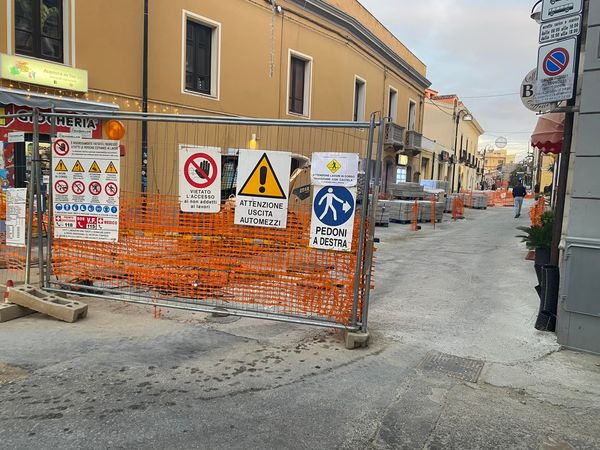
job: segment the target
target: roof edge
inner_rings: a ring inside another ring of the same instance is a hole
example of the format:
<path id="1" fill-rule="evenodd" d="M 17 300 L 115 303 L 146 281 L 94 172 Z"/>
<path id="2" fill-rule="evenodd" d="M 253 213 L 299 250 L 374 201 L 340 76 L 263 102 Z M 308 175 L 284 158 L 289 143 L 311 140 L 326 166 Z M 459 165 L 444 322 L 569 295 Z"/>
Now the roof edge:
<path id="1" fill-rule="evenodd" d="M 366 27 L 355 18 L 322 0 L 287 0 L 287 1 L 324 19 L 346 30 L 363 42 L 407 76 L 423 90 L 429 87 L 432 83 L 402 58 Z"/>

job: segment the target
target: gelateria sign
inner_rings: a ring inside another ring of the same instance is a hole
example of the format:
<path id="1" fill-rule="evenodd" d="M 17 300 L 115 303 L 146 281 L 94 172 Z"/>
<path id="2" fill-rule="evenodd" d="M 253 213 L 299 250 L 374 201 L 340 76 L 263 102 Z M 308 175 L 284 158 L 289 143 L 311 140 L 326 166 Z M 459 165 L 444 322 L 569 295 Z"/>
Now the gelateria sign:
<path id="1" fill-rule="evenodd" d="M 0 78 L 20 82 L 67 90 L 82 92 L 87 92 L 88 88 L 88 76 L 87 71 L 70 67 L 63 65 L 20 56 L 0 54 Z"/>

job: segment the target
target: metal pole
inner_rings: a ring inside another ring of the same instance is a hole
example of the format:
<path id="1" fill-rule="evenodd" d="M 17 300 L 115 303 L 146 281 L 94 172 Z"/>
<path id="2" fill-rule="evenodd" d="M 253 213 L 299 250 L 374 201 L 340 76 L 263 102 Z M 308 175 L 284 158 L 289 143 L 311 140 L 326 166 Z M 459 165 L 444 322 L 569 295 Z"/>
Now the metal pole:
<path id="1" fill-rule="evenodd" d="M 27 229 L 26 233 L 27 237 L 26 248 L 25 277 L 25 283 L 30 285 L 31 275 L 31 258 L 33 235 L 32 231 L 33 229 L 33 211 L 35 191 L 34 190 L 34 162 L 32 159 L 30 170 L 29 179 L 26 187 L 29 189 L 28 195 L 27 222 Z M 39 112 L 35 107 L 32 112 L 33 130 L 34 139 L 38 136 L 39 122 L 38 124 Z"/>
<path id="2" fill-rule="evenodd" d="M 45 287 L 50 287 L 50 280 L 52 269 L 52 253 L 53 231 L 53 156 L 53 151 L 51 150 L 49 154 L 49 163 L 50 167 L 48 189 L 48 215 L 47 238 L 46 266 L 45 279 Z M 51 146 L 56 134 L 56 117 L 50 117 L 51 125 Z M 50 112 L 54 112 L 53 108 Z"/>
<path id="3" fill-rule="evenodd" d="M 456 114 L 455 122 L 456 120 L 455 129 L 454 154 L 454 161 L 452 169 L 452 176 L 451 193 L 455 193 L 455 187 L 456 169 L 458 157 L 457 154 L 458 136 L 458 132 L 460 120 L 459 121 L 460 114 L 458 111 Z"/>
<path id="4" fill-rule="evenodd" d="M 143 37 L 143 68 L 142 91 L 142 109 L 144 113 L 148 113 L 148 42 L 149 38 L 148 31 L 148 0 L 144 0 Z M 143 193 L 147 192 L 147 173 L 148 151 L 148 123 L 145 119 L 142 123 L 142 141 L 141 158 L 141 190 Z"/>
<path id="5" fill-rule="evenodd" d="M 39 286 L 42 287 L 45 279 L 44 272 L 44 240 L 43 217 L 42 174 L 41 158 L 39 148 L 39 126 L 36 126 L 34 121 L 33 148 L 33 158 L 35 170 L 35 186 L 37 209 L 37 218 L 38 240 L 37 238 L 38 252 Z"/>
<path id="6" fill-rule="evenodd" d="M 370 184 L 371 163 L 375 125 L 375 117 L 376 113 L 372 113 L 371 116 L 368 137 L 366 156 L 365 173 L 361 203 L 362 207 L 361 216 L 355 272 L 352 311 L 352 326 L 357 326 L 357 321 L 358 305 L 360 288 L 361 274 L 363 259 L 363 254 L 366 232 L 366 228 L 368 199 Z"/>
<path id="7" fill-rule="evenodd" d="M 363 303 L 361 331 L 365 334 L 368 330 L 368 312 L 370 296 L 371 273 L 374 248 L 374 241 L 376 213 L 376 209 L 379 193 L 379 186 L 381 174 L 384 135 L 385 131 L 385 120 L 383 117 L 380 122 L 379 136 L 377 150 L 374 185 L 371 200 L 369 206 L 370 210 L 369 221 L 369 235 L 367 243 L 366 257 L 363 272 L 365 275 L 365 291 Z"/>

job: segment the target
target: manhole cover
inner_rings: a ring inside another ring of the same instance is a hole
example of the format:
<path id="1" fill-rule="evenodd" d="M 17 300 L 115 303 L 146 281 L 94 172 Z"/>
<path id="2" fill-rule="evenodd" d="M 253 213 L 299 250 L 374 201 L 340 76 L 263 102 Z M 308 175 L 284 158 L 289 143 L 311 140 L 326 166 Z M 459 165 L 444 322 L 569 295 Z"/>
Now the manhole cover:
<path id="1" fill-rule="evenodd" d="M 435 352 L 431 352 L 424 358 L 420 364 L 420 369 L 427 371 L 435 371 L 443 373 L 449 376 L 473 383 L 476 383 L 481 373 L 484 363 L 483 361 L 476 360 Z"/>

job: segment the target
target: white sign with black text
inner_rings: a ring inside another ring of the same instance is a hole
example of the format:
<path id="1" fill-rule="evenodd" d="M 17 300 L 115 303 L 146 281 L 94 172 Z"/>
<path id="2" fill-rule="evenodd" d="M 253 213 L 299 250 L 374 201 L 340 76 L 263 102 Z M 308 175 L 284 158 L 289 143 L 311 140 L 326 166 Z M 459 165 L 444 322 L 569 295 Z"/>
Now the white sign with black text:
<path id="1" fill-rule="evenodd" d="M 541 24 L 540 29 L 539 43 L 542 44 L 553 41 L 578 36 L 581 32 L 582 16 L 578 15 Z"/>
<path id="2" fill-rule="evenodd" d="M 553 102 L 540 104 L 536 104 L 535 99 L 535 95 L 537 90 L 536 75 L 537 69 L 533 68 L 524 79 L 521 85 L 521 90 L 520 94 L 523 105 L 529 110 L 540 113 L 547 113 L 558 107 L 558 102 Z"/>
<path id="3" fill-rule="evenodd" d="M 72 138 L 55 138 L 52 143 L 52 179 L 54 219 L 54 238 L 104 242 L 117 242 L 119 233 L 120 159 L 119 141 Z"/>
<path id="4" fill-rule="evenodd" d="M 26 243 L 25 239 L 26 233 L 26 212 L 27 188 L 10 188 L 5 190 L 6 196 L 6 245 L 16 247 L 25 247 Z"/>
<path id="5" fill-rule="evenodd" d="M 350 187 L 356 186 L 357 182 L 359 158 L 358 154 L 350 153 L 317 153 L 312 153 L 311 172 L 311 183 L 317 185 L 342 186 Z"/>
<path id="6" fill-rule="evenodd" d="M 179 187 L 180 209 L 184 212 L 209 213 L 219 213 L 221 208 L 221 156 L 220 149 L 215 147 L 204 147 L 179 145 Z"/>
<path id="7" fill-rule="evenodd" d="M 542 7 L 542 16 L 541 18 L 542 22 L 552 21 L 553 20 L 578 14 L 582 12 L 583 8 L 583 0 L 543 0 Z"/>

